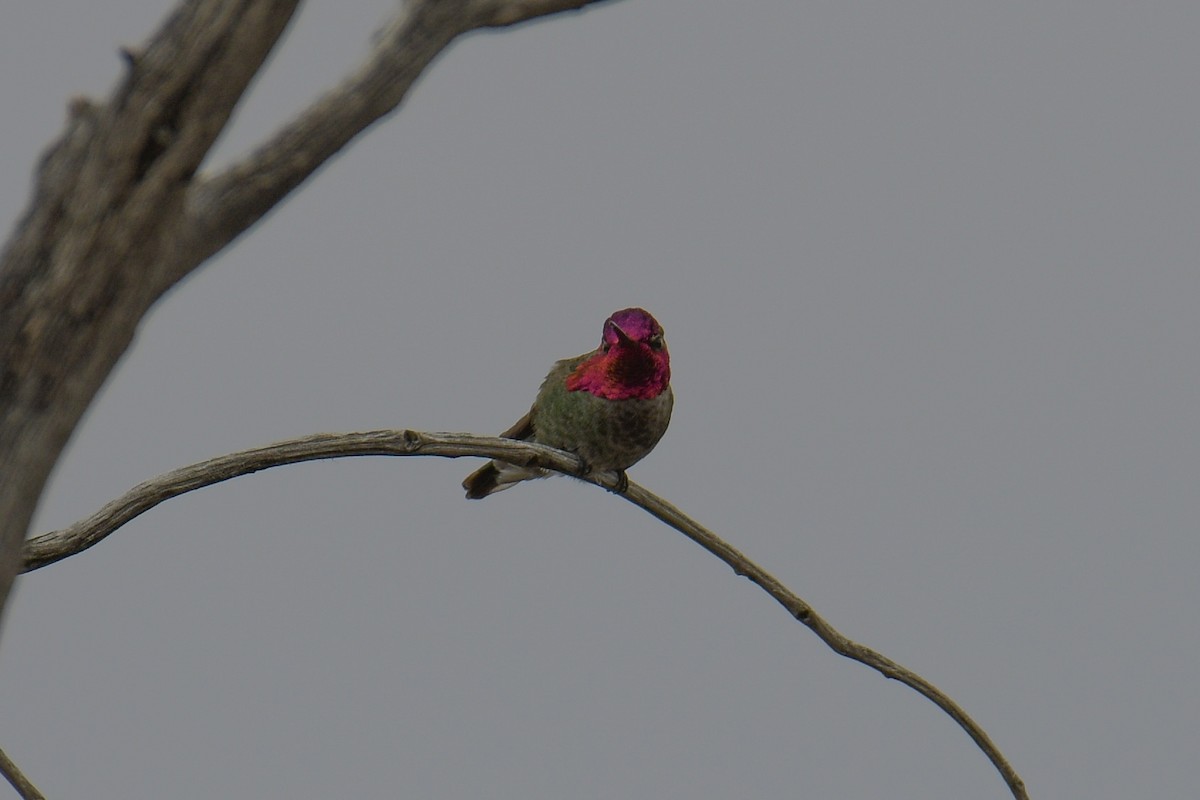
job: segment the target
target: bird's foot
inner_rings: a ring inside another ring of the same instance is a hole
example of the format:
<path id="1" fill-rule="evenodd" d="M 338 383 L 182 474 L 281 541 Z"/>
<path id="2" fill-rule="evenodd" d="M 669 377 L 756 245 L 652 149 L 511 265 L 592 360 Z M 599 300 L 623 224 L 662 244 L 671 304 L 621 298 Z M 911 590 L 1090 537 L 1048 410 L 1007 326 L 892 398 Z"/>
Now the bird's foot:
<path id="1" fill-rule="evenodd" d="M 608 490 L 618 494 L 625 494 L 628 489 L 629 482 L 625 470 L 610 470 L 615 474 L 616 480 L 616 486 Z M 585 480 L 590 480 L 595 471 L 591 464 L 579 454 L 575 454 L 579 461 L 579 467 L 576 473 L 576 477 Z"/>
<path id="2" fill-rule="evenodd" d="M 576 475 L 582 479 L 587 479 L 592 475 L 593 469 L 590 463 L 582 456 L 576 453 L 575 455 L 579 462 L 579 466 Z"/>

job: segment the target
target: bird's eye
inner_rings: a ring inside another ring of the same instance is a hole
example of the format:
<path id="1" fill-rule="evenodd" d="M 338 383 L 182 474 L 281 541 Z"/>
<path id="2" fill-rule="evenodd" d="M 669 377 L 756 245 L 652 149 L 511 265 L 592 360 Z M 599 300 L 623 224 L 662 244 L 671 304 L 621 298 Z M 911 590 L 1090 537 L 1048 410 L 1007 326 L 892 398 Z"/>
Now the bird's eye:
<path id="1" fill-rule="evenodd" d="M 601 346 L 601 351 L 606 354 L 610 349 L 611 345 L 608 341 L 604 341 Z"/>
<path id="2" fill-rule="evenodd" d="M 654 335 L 647 341 L 652 350 L 659 350 L 663 349 L 664 343 L 664 338 L 660 335 Z"/>

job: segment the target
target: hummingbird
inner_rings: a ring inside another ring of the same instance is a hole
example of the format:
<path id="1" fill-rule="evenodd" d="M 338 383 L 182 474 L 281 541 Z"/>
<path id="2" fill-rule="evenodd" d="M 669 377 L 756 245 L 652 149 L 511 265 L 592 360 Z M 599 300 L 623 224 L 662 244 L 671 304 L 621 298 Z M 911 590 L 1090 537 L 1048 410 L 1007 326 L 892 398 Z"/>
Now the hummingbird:
<path id="1" fill-rule="evenodd" d="M 594 471 L 617 471 L 622 488 L 628 483 L 623 471 L 647 455 L 667 430 L 673 404 L 669 356 L 661 325 L 642 308 L 628 308 L 613 313 L 604 323 L 600 346 L 592 352 L 556 362 L 543 382 L 531 410 L 500 437 L 532 441 L 574 453 L 583 461 L 584 475 Z M 493 460 L 464 479 L 467 499 L 480 499 L 522 481 L 544 476 L 546 471 Z"/>

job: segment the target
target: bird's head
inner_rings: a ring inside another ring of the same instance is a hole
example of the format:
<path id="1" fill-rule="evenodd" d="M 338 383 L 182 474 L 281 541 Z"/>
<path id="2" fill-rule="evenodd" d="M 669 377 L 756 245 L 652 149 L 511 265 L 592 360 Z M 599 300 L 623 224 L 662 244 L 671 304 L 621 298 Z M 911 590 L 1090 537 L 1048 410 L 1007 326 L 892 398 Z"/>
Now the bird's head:
<path id="1" fill-rule="evenodd" d="M 669 356 L 662 327 L 652 315 L 640 308 L 628 308 L 616 312 L 605 320 L 600 347 L 580 364 L 567 378 L 567 388 L 572 391 L 586 391 L 606 399 L 655 398 L 668 386 L 670 378 Z"/>

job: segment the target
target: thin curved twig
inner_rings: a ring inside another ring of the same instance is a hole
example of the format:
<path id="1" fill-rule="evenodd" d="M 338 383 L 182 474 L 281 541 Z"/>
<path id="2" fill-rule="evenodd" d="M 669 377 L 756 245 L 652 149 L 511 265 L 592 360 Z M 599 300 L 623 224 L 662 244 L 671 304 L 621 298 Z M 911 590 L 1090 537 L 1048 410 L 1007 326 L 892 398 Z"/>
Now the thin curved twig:
<path id="1" fill-rule="evenodd" d="M 457 433 L 430 433 L 407 430 L 384 430 L 358 433 L 312 435 L 234 453 L 177 469 L 140 484 L 87 518 L 61 530 L 42 535 L 27 541 L 23 555 L 23 572 L 31 572 L 91 547 L 126 523 L 164 501 L 187 492 L 267 468 L 319 459 L 375 455 L 497 458 L 521 465 L 536 465 L 616 491 L 619 479 L 615 473 L 603 472 L 580 476 L 581 462 L 571 454 L 534 443 Z M 921 676 L 873 650 L 849 639 L 827 622 L 811 606 L 750 559 L 671 504 L 631 481 L 622 496 L 703 547 L 741 575 L 760 587 L 839 655 L 859 662 L 915 690 L 937 705 L 961 726 L 995 766 L 1017 800 L 1029 800 L 1023 781 L 984 730 L 954 700 Z"/>
<path id="2" fill-rule="evenodd" d="M 21 771 L 2 749 L 0 749 L 0 775 L 4 776 L 23 800 L 45 800 L 44 796 Z"/>

